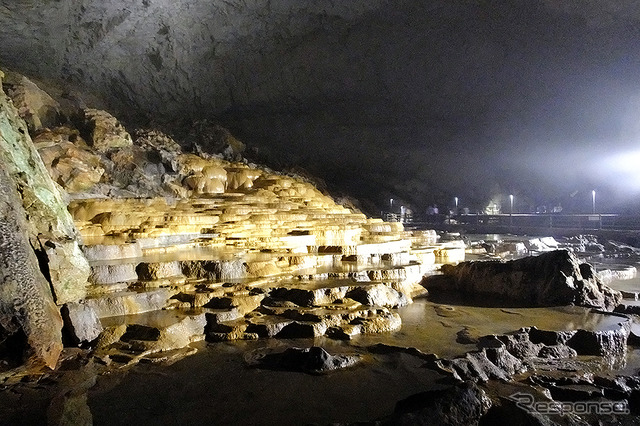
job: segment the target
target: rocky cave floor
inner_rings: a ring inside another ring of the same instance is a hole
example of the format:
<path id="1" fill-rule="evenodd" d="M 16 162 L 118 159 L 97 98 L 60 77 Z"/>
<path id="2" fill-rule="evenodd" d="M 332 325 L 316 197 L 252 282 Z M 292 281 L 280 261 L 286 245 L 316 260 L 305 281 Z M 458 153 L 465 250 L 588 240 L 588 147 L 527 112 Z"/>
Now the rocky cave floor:
<path id="1" fill-rule="evenodd" d="M 56 371 L 14 373 L 4 379 L 0 400 L 1 424 L 42 424 L 55 417 L 65 416 L 74 425 L 93 420 L 95 424 L 493 424 L 635 424 L 639 423 L 640 362 L 632 288 L 640 290 L 634 267 L 640 260 L 638 250 L 621 244 L 600 248 L 595 237 L 579 236 L 580 256 L 596 264 L 599 276 L 613 287 L 624 290 L 625 299 L 618 309 L 628 311 L 624 315 L 575 306 L 531 308 L 498 300 L 481 300 L 438 292 L 415 299 L 412 303 L 396 309 L 403 323 L 396 331 L 355 335 L 348 339 L 323 336 L 312 338 L 277 338 L 191 343 L 189 357 L 182 351 L 174 357 L 162 356 L 154 363 L 105 362 L 105 358 L 87 349 L 67 348 Z M 523 257 L 522 245 L 539 239 L 511 236 L 467 236 L 467 257 L 477 260 Z M 582 330 L 584 335 L 577 340 L 574 330 Z"/>

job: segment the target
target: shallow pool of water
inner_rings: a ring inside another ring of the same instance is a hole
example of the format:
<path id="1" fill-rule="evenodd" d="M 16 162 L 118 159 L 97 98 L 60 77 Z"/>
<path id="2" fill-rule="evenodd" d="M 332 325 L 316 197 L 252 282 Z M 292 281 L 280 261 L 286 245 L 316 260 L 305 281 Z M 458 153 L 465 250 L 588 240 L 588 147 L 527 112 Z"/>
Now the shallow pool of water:
<path id="1" fill-rule="evenodd" d="M 582 329 L 597 330 L 615 328 L 624 318 L 592 312 L 589 308 L 573 307 L 529 308 L 482 307 L 434 303 L 426 298 L 414 300 L 414 303 L 398 310 L 402 320 L 402 328 L 395 332 L 376 335 L 357 336 L 352 340 L 352 344 L 367 345 L 378 343 L 401 346 L 411 346 L 428 353 L 434 353 L 442 357 L 458 356 L 477 347 L 473 344 L 462 344 L 457 342 L 457 333 L 467 328 L 471 336 L 478 337 L 490 334 L 502 334 L 511 332 L 523 327 L 535 326 L 540 329 L 557 331 Z"/>

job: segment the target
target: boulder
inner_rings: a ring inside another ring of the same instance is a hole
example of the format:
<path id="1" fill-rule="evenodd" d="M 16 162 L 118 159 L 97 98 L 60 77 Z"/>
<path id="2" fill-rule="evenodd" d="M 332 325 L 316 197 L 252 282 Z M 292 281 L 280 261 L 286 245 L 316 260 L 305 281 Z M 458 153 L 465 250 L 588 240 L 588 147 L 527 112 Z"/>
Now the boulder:
<path id="1" fill-rule="evenodd" d="M 492 406 L 491 400 L 482 389 L 472 382 L 465 382 L 445 390 L 432 390 L 413 395 L 397 403 L 393 414 L 376 422 L 380 425 L 478 425 L 481 419 Z"/>
<path id="2" fill-rule="evenodd" d="M 618 305 L 622 297 L 619 292 L 601 283 L 590 264 L 581 264 L 573 253 L 567 250 L 555 250 L 538 256 L 503 262 L 498 261 L 476 262 L 464 262 L 458 265 L 442 265 L 442 275 L 425 277 L 422 284 L 430 291 L 452 291 L 471 296 L 494 297 L 528 306 L 543 306 L 574 305 L 598 308 L 611 311 Z"/>
<path id="3" fill-rule="evenodd" d="M 105 111 L 88 108 L 83 111 L 84 117 L 83 127 L 86 129 L 87 138 L 92 147 L 99 152 L 106 152 L 113 149 L 121 148 L 131 146 L 133 142 L 130 135 L 114 116 Z"/>
<path id="4" fill-rule="evenodd" d="M 478 351 L 467 352 L 464 356 L 452 359 L 443 359 L 435 362 L 436 369 L 442 372 L 448 372 L 455 378 L 462 381 L 476 381 L 485 382 L 491 379 L 506 380 L 510 380 L 511 375 L 525 370 L 520 360 L 512 355 L 503 346 L 494 348 L 484 348 Z"/>
<path id="5" fill-rule="evenodd" d="M 55 126 L 60 120 L 60 104 L 28 78 L 19 74 L 9 72 L 3 84 L 9 97 L 10 97 L 20 116 L 26 123 L 30 132 L 33 133 L 43 128 Z"/>
<path id="6" fill-rule="evenodd" d="M 182 348 L 193 342 L 204 339 L 206 320 L 204 312 L 175 313 L 168 311 L 157 311 L 141 317 L 144 321 L 128 324 L 126 331 L 120 340 L 126 343 L 128 349 L 137 352 L 156 352 Z"/>
<path id="7" fill-rule="evenodd" d="M 531 358 L 537 357 L 538 355 L 545 345 L 541 343 L 533 343 L 530 339 L 530 337 L 526 330 L 522 330 L 515 333 L 505 335 L 495 336 L 495 338 L 504 344 L 507 351 L 519 359 L 524 360 Z M 482 346 L 486 346 L 487 338 L 481 339 L 479 345 Z M 493 339 L 492 335 L 489 339 Z"/>
<path id="8" fill-rule="evenodd" d="M 98 338 L 103 330 L 101 323 L 93 307 L 81 302 L 68 303 L 63 307 L 62 312 L 65 325 L 65 330 L 68 336 L 74 344 L 86 343 L 91 342 Z"/>
<path id="9" fill-rule="evenodd" d="M 321 374 L 340 369 L 343 369 L 354 365 L 360 361 L 359 355 L 331 355 L 322 347 L 314 346 L 307 348 L 288 348 L 282 352 L 274 352 L 270 353 L 256 352 L 250 354 L 244 359 L 252 366 L 268 369 L 291 371 L 298 371 L 313 374 Z"/>
<path id="10" fill-rule="evenodd" d="M 538 354 L 539 358 L 569 358 L 577 356 L 578 354 L 575 350 L 566 345 L 553 345 L 549 346 L 545 346 L 541 348 Z"/>
<path id="11" fill-rule="evenodd" d="M 163 278 L 182 276 L 182 272 L 180 264 L 178 261 L 170 261 L 166 262 L 144 262 L 137 265 L 135 269 L 138 279 L 145 281 L 155 280 Z"/>
<path id="12" fill-rule="evenodd" d="M 41 242 L 41 246 L 45 252 L 48 263 L 49 278 L 52 286 L 56 302 L 59 306 L 66 303 L 78 301 L 86 297 L 87 291 L 86 289 L 91 270 L 76 240 L 58 241 L 54 241 L 46 240 Z"/>
<path id="13" fill-rule="evenodd" d="M 580 355 L 596 355 L 611 358 L 624 358 L 627 353 L 627 341 L 630 331 L 630 324 L 627 322 L 614 329 L 594 331 L 578 330 L 566 344 L 572 348 Z"/>
<path id="14" fill-rule="evenodd" d="M 101 179 L 105 171 L 101 163 L 101 158 L 90 151 L 76 129 L 65 127 L 59 127 L 41 132 L 34 138 L 34 143 L 52 179 L 68 192 L 73 193 L 87 191 L 94 187 Z"/>
<path id="15" fill-rule="evenodd" d="M 409 302 L 408 298 L 403 294 L 384 284 L 373 284 L 375 285 L 362 286 L 356 287 L 347 293 L 346 297 L 356 300 L 364 305 L 372 306 L 389 307 L 395 308 L 407 305 Z"/>
<path id="16" fill-rule="evenodd" d="M 551 415 L 538 413 L 532 405 L 535 401 L 540 401 L 544 403 L 553 403 L 546 394 L 532 387 L 527 387 L 525 392 L 521 393 L 517 393 L 508 397 L 502 396 L 494 399 L 494 404 L 482 419 L 482 424 L 487 425 L 519 425 L 542 426 L 556 426 L 560 425 L 583 426 L 587 423 L 577 420 L 568 416 L 562 416 L 558 414 Z"/>

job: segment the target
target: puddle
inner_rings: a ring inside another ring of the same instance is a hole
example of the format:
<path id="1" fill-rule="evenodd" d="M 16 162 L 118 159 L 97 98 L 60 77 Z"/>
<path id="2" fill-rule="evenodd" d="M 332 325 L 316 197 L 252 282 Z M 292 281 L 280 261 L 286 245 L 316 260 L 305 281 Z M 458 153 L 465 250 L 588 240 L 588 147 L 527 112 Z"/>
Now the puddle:
<path id="1" fill-rule="evenodd" d="M 535 326 L 541 329 L 558 331 L 582 329 L 591 330 L 600 330 L 614 328 L 624 319 L 619 317 L 595 313 L 585 307 L 520 308 L 480 307 L 460 305 L 445 305 L 434 303 L 426 299 L 416 299 L 414 303 L 398 310 L 402 320 L 402 327 L 398 332 L 368 336 L 357 336 L 352 340 L 353 344 L 368 345 L 379 343 L 401 346 L 411 346 L 428 353 L 435 353 L 441 357 L 456 357 L 476 348 L 476 344 L 461 344 L 456 341 L 458 332 L 466 328 L 472 336 L 477 337 L 490 334 L 502 334 L 518 330 L 523 327 Z"/>

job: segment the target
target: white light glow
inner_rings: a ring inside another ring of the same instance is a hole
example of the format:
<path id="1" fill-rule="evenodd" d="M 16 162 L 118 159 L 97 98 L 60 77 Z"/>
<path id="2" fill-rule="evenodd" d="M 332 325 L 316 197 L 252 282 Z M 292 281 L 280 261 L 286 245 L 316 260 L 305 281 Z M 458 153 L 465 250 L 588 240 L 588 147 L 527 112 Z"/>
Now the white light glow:
<path id="1" fill-rule="evenodd" d="M 628 191 L 635 192 L 640 191 L 640 151 L 631 151 L 614 154 L 600 162 L 599 170 L 599 174 L 606 179 L 608 183 Z"/>

